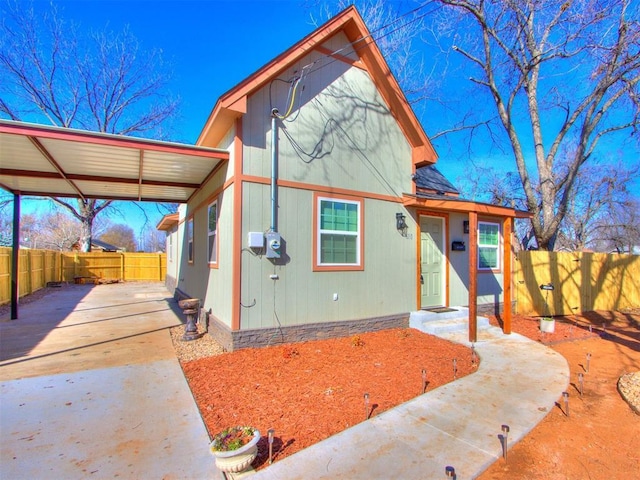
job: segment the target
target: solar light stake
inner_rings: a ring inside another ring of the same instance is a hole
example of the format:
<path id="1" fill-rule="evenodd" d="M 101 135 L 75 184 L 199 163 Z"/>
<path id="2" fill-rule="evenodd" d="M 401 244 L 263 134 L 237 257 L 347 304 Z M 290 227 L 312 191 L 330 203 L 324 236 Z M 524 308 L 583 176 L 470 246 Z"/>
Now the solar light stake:
<path id="1" fill-rule="evenodd" d="M 562 393 L 565 407 L 565 413 L 568 418 L 570 416 L 569 411 L 569 394 L 568 392 L 564 392 Z"/>
<path id="2" fill-rule="evenodd" d="M 591 353 L 587 353 L 586 356 L 586 371 L 588 374 L 590 367 L 590 365 Z"/>
<path id="3" fill-rule="evenodd" d="M 422 393 L 425 393 L 426 389 L 427 372 L 426 369 L 422 369 Z"/>
<path id="4" fill-rule="evenodd" d="M 589 325 L 589 333 L 591 334 L 593 332 L 592 325 Z"/>
<path id="5" fill-rule="evenodd" d="M 508 441 L 508 436 L 510 429 L 508 425 L 502 425 L 501 427 L 503 434 L 503 457 L 505 461 L 507 461 Z"/>
<path id="6" fill-rule="evenodd" d="M 477 355 L 474 344 L 472 344 L 471 349 L 471 361 L 472 365 L 476 365 L 477 363 Z"/>
<path id="7" fill-rule="evenodd" d="M 272 459 L 273 449 L 274 433 L 274 429 L 269 429 L 268 431 L 268 435 L 269 455 L 269 464 L 272 464 L 273 460 Z"/>
<path id="8" fill-rule="evenodd" d="M 457 359 L 454 358 L 453 361 L 453 373 L 454 381 L 457 377 Z"/>
<path id="9" fill-rule="evenodd" d="M 447 479 L 451 478 L 455 478 L 455 471 L 454 467 L 450 466 L 446 466 L 445 470 L 445 474 Z"/>
<path id="10" fill-rule="evenodd" d="M 578 375 L 579 389 L 580 397 L 584 396 L 583 395 L 583 390 L 584 374 L 580 372 Z"/>
<path id="11" fill-rule="evenodd" d="M 369 418 L 369 395 L 370 394 L 366 393 L 364 395 L 365 414 L 365 420 Z"/>

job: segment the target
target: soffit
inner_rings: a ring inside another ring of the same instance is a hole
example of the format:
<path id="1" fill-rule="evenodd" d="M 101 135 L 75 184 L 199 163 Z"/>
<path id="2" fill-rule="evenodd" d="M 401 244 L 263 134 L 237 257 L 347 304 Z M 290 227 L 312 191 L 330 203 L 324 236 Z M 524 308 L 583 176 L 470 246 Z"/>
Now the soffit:
<path id="1" fill-rule="evenodd" d="M 454 197 L 436 194 L 429 194 L 425 193 L 411 194 L 405 193 L 403 196 L 403 205 L 408 208 L 424 208 L 445 211 L 453 211 L 463 213 L 467 213 L 474 212 L 481 215 L 487 215 L 503 217 L 522 218 L 530 218 L 532 213 L 502 206 L 477 202 L 458 197 Z"/>

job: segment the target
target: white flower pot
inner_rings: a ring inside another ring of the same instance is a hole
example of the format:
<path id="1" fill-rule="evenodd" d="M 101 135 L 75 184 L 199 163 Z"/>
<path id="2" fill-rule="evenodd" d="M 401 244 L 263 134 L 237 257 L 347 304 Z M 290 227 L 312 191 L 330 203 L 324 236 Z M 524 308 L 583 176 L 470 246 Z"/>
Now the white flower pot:
<path id="1" fill-rule="evenodd" d="M 258 451 L 257 444 L 261 437 L 259 431 L 255 430 L 253 439 L 248 443 L 238 449 L 230 451 L 215 451 L 210 447 L 210 451 L 215 458 L 216 467 L 221 471 L 227 473 L 238 473 L 248 469 L 257 456 Z"/>
<path id="2" fill-rule="evenodd" d="M 541 332 L 548 333 L 553 333 L 555 329 L 555 320 L 553 319 L 541 318 L 540 321 L 540 328 Z"/>

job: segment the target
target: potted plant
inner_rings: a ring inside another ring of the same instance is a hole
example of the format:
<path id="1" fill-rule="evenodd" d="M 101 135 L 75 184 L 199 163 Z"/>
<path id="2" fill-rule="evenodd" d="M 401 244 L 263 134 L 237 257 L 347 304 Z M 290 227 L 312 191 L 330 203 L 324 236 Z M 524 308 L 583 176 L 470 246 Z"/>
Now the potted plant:
<path id="1" fill-rule="evenodd" d="M 555 329 L 555 321 L 553 317 L 541 317 L 540 320 L 540 328 L 541 332 L 546 333 L 553 333 Z"/>
<path id="2" fill-rule="evenodd" d="M 215 435 L 210 445 L 210 452 L 214 455 L 218 469 L 227 473 L 238 473 L 248 469 L 257 456 L 257 443 L 261 437 L 259 431 L 253 427 L 245 426 L 235 426 L 223 430 Z"/>

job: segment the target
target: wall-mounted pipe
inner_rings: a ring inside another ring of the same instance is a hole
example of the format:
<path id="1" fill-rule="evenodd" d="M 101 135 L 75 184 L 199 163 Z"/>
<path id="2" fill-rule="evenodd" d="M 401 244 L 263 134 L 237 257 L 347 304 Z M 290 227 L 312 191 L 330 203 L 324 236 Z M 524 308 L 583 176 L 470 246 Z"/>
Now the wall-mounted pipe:
<path id="1" fill-rule="evenodd" d="M 271 152 L 272 157 L 271 160 L 271 218 L 270 231 L 277 232 L 277 188 L 278 166 L 278 130 L 277 121 L 278 109 L 274 107 L 271 112 L 271 131 L 272 135 Z"/>

